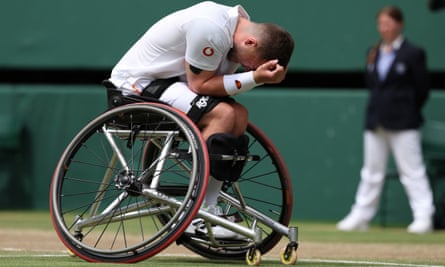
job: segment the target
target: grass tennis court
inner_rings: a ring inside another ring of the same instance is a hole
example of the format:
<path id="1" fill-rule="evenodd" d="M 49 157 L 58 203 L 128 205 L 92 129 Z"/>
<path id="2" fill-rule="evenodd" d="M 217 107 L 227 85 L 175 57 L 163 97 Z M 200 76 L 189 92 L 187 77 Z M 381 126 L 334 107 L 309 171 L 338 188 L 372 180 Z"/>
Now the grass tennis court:
<path id="1" fill-rule="evenodd" d="M 445 231 L 437 231 L 431 234 L 423 235 L 412 235 L 405 232 L 405 227 L 391 227 L 387 228 L 373 227 L 368 232 L 358 233 L 343 233 L 336 230 L 334 224 L 324 223 L 294 222 L 299 228 L 299 239 L 300 243 L 297 266 L 439 266 L 445 266 Z M 48 212 L 0 212 L 0 266 L 91 266 L 91 264 L 78 258 L 68 256 L 63 246 L 53 230 Z M 201 267 L 246 266 L 244 261 L 213 261 L 200 257 L 180 246 L 172 244 L 169 248 L 156 256 L 135 264 L 139 266 L 194 266 Z M 261 266 L 283 266 L 279 261 L 279 252 L 285 246 L 284 242 L 262 257 Z"/>

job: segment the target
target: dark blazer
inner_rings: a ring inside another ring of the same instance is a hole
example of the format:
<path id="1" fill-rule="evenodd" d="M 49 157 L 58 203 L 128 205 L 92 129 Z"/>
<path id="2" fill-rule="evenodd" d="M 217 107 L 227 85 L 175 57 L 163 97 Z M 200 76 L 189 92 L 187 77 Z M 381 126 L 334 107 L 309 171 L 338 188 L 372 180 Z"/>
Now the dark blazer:
<path id="1" fill-rule="evenodd" d="M 423 117 L 421 111 L 424 104 L 428 97 L 429 91 L 429 76 L 426 65 L 426 55 L 423 49 L 417 47 L 405 40 L 397 51 L 394 61 L 389 70 L 385 80 L 380 81 L 377 73 L 378 48 L 373 48 L 376 54 L 374 61 L 368 62 L 365 74 L 365 79 L 366 85 L 370 92 L 366 113 L 365 128 L 370 130 L 374 130 L 379 126 L 389 130 L 396 130 L 417 129 L 423 124 Z M 372 53 L 372 48 L 369 53 Z"/>

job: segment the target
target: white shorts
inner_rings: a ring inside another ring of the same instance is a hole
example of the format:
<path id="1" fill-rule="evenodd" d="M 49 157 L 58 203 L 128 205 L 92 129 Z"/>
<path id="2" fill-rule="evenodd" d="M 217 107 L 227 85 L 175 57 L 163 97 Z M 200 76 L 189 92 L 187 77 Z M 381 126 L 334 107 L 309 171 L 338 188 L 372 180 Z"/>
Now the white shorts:
<path id="1" fill-rule="evenodd" d="M 192 101 L 197 97 L 197 94 L 190 90 L 185 82 L 176 82 L 166 89 L 162 95 L 161 94 L 160 100 L 186 113 L 190 111 L 192 105 Z"/>

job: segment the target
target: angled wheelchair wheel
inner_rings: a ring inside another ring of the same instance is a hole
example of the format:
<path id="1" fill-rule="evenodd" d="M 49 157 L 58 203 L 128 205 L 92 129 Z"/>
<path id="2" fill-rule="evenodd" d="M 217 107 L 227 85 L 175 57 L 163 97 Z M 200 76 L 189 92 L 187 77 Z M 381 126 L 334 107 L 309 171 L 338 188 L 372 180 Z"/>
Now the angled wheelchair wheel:
<path id="1" fill-rule="evenodd" d="M 50 212 L 54 227 L 61 240 L 72 253 L 88 261 L 128 263 L 140 261 L 157 254 L 178 238 L 191 222 L 201 206 L 207 184 L 209 165 L 207 150 L 199 131 L 189 119 L 182 113 L 165 105 L 152 103 L 140 103 L 119 107 L 106 112 L 92 121 L 79 132 L 64 151 L 55 169 L 50 191 Z M 147 147 L 156 147 L 156 157 L 152 156 L 148 165 L 143 163 L 146 161 Z"/>
<path id="2" fill-rule="evenodd" d="M 220 195 L 219 202 L 228 218 L 237 218 L 238 223 L 249 228 L 255 225 L 261 232 L 261 242 L 257 244 L 241 240 L 206 240 L 205 238 L 183 235 L 178 242 L 199 255 L 212 259 L 235 259 L 244 260 L 248 251 L 254 247 L 263 255 L 274 247 L 280 240 L 283 234 L 275 228 L 275 223 L 288 227 L 290 221 L 293 203 L 293 196 L 291 182 L 286 166 L 278 151 L 267 136 L 253 124 L 249 124 L 247 131 L 250 140 L 249 153 L 255 156 L 253 160 L 246 162 L 242 175 L 236 184 L 226 183 L 224 187 L 224 192 Z M 244 202 L 244 207 L 238 202 Z"/>

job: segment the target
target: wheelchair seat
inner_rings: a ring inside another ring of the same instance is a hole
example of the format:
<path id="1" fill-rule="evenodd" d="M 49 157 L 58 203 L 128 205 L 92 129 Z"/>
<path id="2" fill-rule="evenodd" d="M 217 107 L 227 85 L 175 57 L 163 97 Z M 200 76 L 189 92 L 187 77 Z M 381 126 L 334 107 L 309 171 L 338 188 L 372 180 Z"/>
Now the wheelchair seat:
<path id="1" fill-rule="evenodd" d="M 108 108 L 111 109 L 120 106 L 128 104 L 136 103 L 141 102 L 149 102 L 166 104 L 166 103 L 154 97 L 135 95 L 123 95 L 121 90 L 118 89 L 112 82 L 108 80 L 104 80 L 103 82 L 102 80 L 102 84 L 107 90 Z"/>

